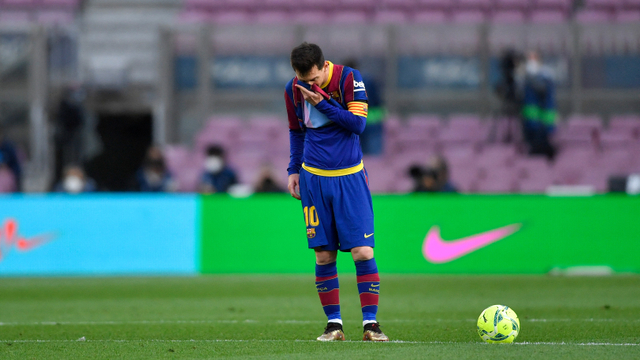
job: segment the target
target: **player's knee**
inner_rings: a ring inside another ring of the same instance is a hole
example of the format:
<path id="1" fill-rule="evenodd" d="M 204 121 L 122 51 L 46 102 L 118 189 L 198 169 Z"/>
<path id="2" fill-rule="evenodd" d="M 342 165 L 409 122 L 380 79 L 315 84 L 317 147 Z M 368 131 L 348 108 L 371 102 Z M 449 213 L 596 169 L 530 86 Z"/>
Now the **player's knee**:
<path id="1" fill-rule="evenodd" d="M 319 265 L 324 265 L 332 263 L 336 261 L 337 259 L 337 252 L 329 251 L 316 251 L 316 263 Z"/>
<path id="2" fill-rule="evenodd" d="M 374 252 L 372 247 L 364 246 L 360 246 L 362 247 L 356 247 L 350 250 L 354 261 L 363 261 L 372 259 L 374 256 Z"/>

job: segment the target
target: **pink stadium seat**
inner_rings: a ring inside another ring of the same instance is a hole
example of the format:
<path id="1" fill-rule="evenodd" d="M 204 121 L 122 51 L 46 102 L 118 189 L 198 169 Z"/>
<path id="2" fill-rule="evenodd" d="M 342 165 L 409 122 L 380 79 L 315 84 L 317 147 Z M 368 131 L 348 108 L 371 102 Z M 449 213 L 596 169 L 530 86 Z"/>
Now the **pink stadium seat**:
<path id="1" fill-rule="evenodd" d="M 624 5 L 627 9 L 628 8 L 640 9 L 640 0 L 624 0 Z"/>
<path id="2" fill-rule="evenodd" d="M 555 138 L 561 145 L 571 147 L 589 147 L 594 145 L 598 145 L 600 135 L 603 125 L 602 120 L 597 116 L 593 115 L 589 116 L 581 115 L 573 115 L 567 119 L 566 123 L 558 125 L 557 135 L 555 133 Z"/>
<path id="3" fill-rule="evenodd" d="M 430 24 L 441 24 L 447 22 L 447 16 L 445 12 L 441 10 L 426 10 L 422 11 L 415 12 L 412 18 L 413 22 L 419 23 Z"/>
<path id="4" fill-rule="evenodd" d="M 493 1 L 491 0 L 457 0 L 458 4 L 457 4 L 459 9 L 488 9 L 493 6 Z"/>
<path id="5" fill-rule="evenodd" d="M 631 143 L 635 141 L 633 132 L 627 129 L 617 128 L 611 128 L 600 133 L 600 144 L 603 150 L 606 151 L 620 148 L 625 149 L 629 147 Z"/>
<path id="6" fill-rule="evenodd" d="M 623 4 L 623 0 L 584 0 L 584 5 L 586 8 L 595 9 L 593 8 L 612 10 L 616 9 L 622 6 Z"/>
<path id="7" fill-rule="evenodd" d="M 253 22 L 253 17 L 248 12 L 242 11 L 226 11 L 221 11 L 215 12 L 211 15 L 210 20 L 211 22 L 217 24 L 247 24 Z"/>
<path id="8" fill-rule="evenodd" d="M 327 13 L 323 11 L 297 11 L 292 13 L 292 18 L 294 23 L 299 24 L 321 24 L 325 23 L 329 21 L 329 17 Z"/>
<path id="9" fill-rule="evenodd" d="M 533 10 L 530 15 L 530 22 L 538 24 L 557 24 L 566 22 L 566 12 L 559 10 Z"/>
<path id="10" fill-rule="evenodd" d="M 616 115 L 611 118 L 608 125 L 608 129 L 620 129 L 624 131 L 628 131 L 634 139 L 640 139 L 640 116 L 628 115 Z"/>
<path id="11" fill-rule="evenodd" d="M 478 180 L 477 185 L 477 191 L 485 193 L 508 193 L 516 191 L 517 186 L 513 170 L 511 169 L 498 167 L 496 168 L 488 169 L 485 174 L 484 178 Z"/>
<path id="12" fill-rule="evenodd" d="M 43 6 L 50 7 L 58 7 L 73 8 L 77 8 L 79 5 L 79 0 L 39 0 L 39 1 Z"/>
<path id="13" fill-rule="evenodd" d="M 488 145 L 483 148 L 476 161 L 476 165 L 489 169 L 497 167 L 505 167 L 513 165 L 516 158 L 515 146 L 501 145 Z"/>
<path id="14" fill-rule="evenodd" d="M 512 9 L 527 10 L 531 5 L 531 1 L 529 0 L 495 0 L 495 7 L 499 9 Z"/>
<path id="15" fill-rule="evenodd" d="M 373 17 L 373 21 L 378 24 L 404 24 L 408 21 L 408 17 L 406 11 L 394 10 L 384 10 L 382 11 L 378 11 L 374 13 Z"/>
<path id="16" fill-rule="evenodd" d="M 442 121 L 438 116 L 432 115 L 413 115 L 408 117 L 406 127 L 408 132 L 416 134 L 421 134 L 429 138 L 436 138 L 440 130 L 444 125 Z"/>
<path id="17" fill-rule="evenodd" d="M 622 23 L 635 23 L 640 22 L 640 11 L 638 10 L 621 10 L 617 12 L 616 12 L 614 17 L 615 21 L 615 22 Z"/>
<path id="18" fill-rule="evenodd" d="M 32 0 L 3 0 L 2 3 L 4 6 L 11 7 L 30 7 L 34 5 L 36 1 Z"/>
<path id="19" fill-rule="evenodd" d="M 329 21 L 332 23 L 341 24 L 363 24 L 368 21 L 368 17 L 367 13 L 363 10 L 359 11 L 355 10 L 351 10 L 349 11 L 344 11 L 338 12 L 334 14 L 329 17 Z"/>
<path id="20" fill-rule="evenodd" d="M 594 187 L 597 192 L 602 193 L 607 191 L 608 185 L 608 179 L 610 175 L 600 169 L 590 168 L 585 171 L 581 180 L 581 185 L 590 185 Z"/>
<path id="21" fill-rule="evenodd" d="M 471 24 L 480 23 L 485 21 L 485 13 L 480 10 L 460 10 L 454 12 L 452 16 L 452 21 L 456 23 L 473 23 Z"/>
<path id="22" fill-rule="evenodd" d="M 560 9 L 564 11 L 568 11 L 572 6 L 573 0 L 535 0 L 534 8 L 543 9 Z"/>
<path id="23" fill-rule="evenodd" d="M 0 23 L 29 23 L 32 19 L 30 14 L 28 11 L 8 10 L 2 10 L 0 13 Z"/>
<path id="24" fill-rule="evenodd" d="M 417 3 L 417 0 L 380 0 L 379 3 L 380 4 L 382 8 L 391 9 L 398 9 L 409 10 L 414 9 Z"/>
<path id="25" fill-rule="evenodd" d="M 505 10 L 501 11 L 495 11 L 491 17 L 491 21 L 495 23 L 514 23 L 516 24 L 523 23 L 525 19 L 524 13 L 519 10 Z"/>
<path id="26" fill-rule="evenodd" d="M 36 21 L 43 24 L 71 24 L 74 20 L 74 14 L 69 11 L 41 11 L 36 14 Z"/>
<path id="27" fill-rule="evenodd" d="M 254 17 L 255 23 L 262 24 L 271 24 L 286 23 L 291 19 L 291 15 L 287 11 L 279 10 L 271 11 L 258 12 Z"/>
<path id="28" fill-rule="evenodd" d="M 612 15 L 608 10 L 594 9 L 587 9 L 581 11 L 576 14 L 576 20 L 581 23 L 587 24 L 598 23 L 603 23 L 611 21 Z"/>
<path id="29" fill-rule="evenodd" d="M 451 7 L 451 6 L 455 6 L 457 1 L 453 0 L 417 0 L 416 5 L 421 8 L 432 9 L 447 9 Z"/>

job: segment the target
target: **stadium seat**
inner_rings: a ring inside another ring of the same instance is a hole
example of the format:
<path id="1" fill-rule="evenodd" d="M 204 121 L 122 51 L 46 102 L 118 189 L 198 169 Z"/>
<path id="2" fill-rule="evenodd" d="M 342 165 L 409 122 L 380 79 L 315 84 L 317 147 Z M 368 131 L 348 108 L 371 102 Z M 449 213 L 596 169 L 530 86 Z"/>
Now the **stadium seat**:
<path id="1" fill-rule="evenodd" d="M 523 23 L 525 19 L 524 13 L 519 10 L 505 10 L 501 11 L 495 11 L 491 17 L 491 21 L 494 23 L 500 23 L 519 24 Z"/>
<path id="2" fill-rule="evenodd" d="M 452 13 L 452 21 L 456 23 L 464 23 L 475 24 L 483 22 L 486 18 L 484 12 L 480 10 L 459 10 Z"/>
<path id="3" fill-rule="evenodd" d="M 559 10 L 533 10 L 530 15 L 530 21 L 535 24 L 557 24 L 566 22 L 566 12 Z"/>
<path id="4" fill-rule="evenodd" d="M 603 23 L 608 22 L 612 20 L 612 14 L 608 10 L 594 9 L 588 9 L 580 11 L 576 14 L 576 19 L 579 23 L 588 24 L 599 23 Z"/>
<path id="5" fill-rule="evenodd" d="M 253 19 L 255 23 L 260 24 L 280 24 L 285 23 L 290 21 L 292 17 L 289 12 L 281 10 L 276 10 L 274 11 L 268 11 L 260 12 L 256 13 Z"/>
<path id="6" fill-rule="evenodd" d="M 349 11 L 343 11 L 337 12 L 331 15 L 328 20 L 332 23 L 339 24 L 365 24 L 368 20 L 368 16 L 366 12 L 362 11 L 351 10 Z"/>
<path id="7" fill-rule="evenodd" d="M 640 22 L 640 10 L 620 10 L 615 13 L 614 18 L 615 22 L 620 23 L 636 23 Z"/>
<path id="8" fill-rule="evenodd" d="M 248 24 L 253 21 L 253 17 L 248 12 L 242 11 L 228 11 L 219 11 L 212 13 L 209 19 L 212 23 L 217 24 Z"/>
<path id="9" fill-rule="evenodd" d="M 455 6 L 457 1 L 453 0 L 416 0 L 416 5 L 417 7 L 431 10 L 432 9 L 446 10 L 452 7 L 453 6 Z"/>
<path id="10" fill-rule="evenodd" d="M 25 23 L 30 23 L 33 19 L 28 11 L 10 10 L 2 10 L 0 13 L 0 23 L 8 23 L 12 24 Z"/>
<path id="11" fill-rule="evenodd" d="M 493 0 L 457 0 L 457 7 L 461 10 L 476 9 L 485 10 L 491 8 L 493 5 Z"/>
<path id="12" fill-rule="evenodd" d="M 43 24 L 71 24 L 74 20 L 74 15 L 71 11 L 55 10 L 46 10 L 40 11 L 36 14 L 36 22 Z"/>
<path id="13" fill-rule="evenodd" d="M 534 8 L 539 9 L 558 9 L 566 12 L 570 10 L 573 4 L 573 0 L 534 0 Z"/>
<path id="14" fill-rule="evenodd" d="M 493 168 L 488 168 L 483 172 L 484 176 L 477 181 L 477 191 L 485 193 L 509 193 L 514 192 L 517 188 L 517 184 L 515 179 L 514 172 L 512 169 L 501 167 L 491 167 Z"/>
<path id="15" fill-rule="evenodd" d="M 433 115 L 421 115 L 416 114 L 408 117 L 406 123 L 406 128 L 408 132 L 423 135 L 428 139 L 432 139 L 437 137 L 439 133 L 440 129 L 444 127 L 444 125 L 440 117 Z"/>
<path id="16" fill-rule="evenodd" d="M 408 17 L 406 12 L 398 10 L 384 10 L 380 11 L 376 11 L 373 16 L 374 23 L 379 24 L 404 24 L 408 21 Z"/>
<path id="17" fill-rule="evenodd" d="M 531 5 L 531 1 L 529 0 L 495 0 L 495 8 L 500 9 L 509 9 L 528 10 Z"/>
<path id="18" fill-rule="evenodd" d="M 413 22 L 423 24 L 441 24 L 447 22 L 447 16 L 445 12 L 441 10 L 425 10 L 421 11 L 415 12 L 411 18 Z"/>
<path id="19" fill-rule="evenodd" d="M 298 24 L 323 24 L 329 21 L 329 17 L 327 13 L 323 11 L 310 11 L 304 10 L 306 11 L 294 11 L 292 14 L 293 23 Z"/>

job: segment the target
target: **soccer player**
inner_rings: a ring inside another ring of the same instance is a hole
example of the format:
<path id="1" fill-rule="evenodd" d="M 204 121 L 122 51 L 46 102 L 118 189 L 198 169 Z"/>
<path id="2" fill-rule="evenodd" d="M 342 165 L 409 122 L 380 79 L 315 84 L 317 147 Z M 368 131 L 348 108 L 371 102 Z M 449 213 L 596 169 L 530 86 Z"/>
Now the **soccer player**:
<path id="1" fill-rule="evenodd" d="M 367 174 L 363 164 L 359 136 L 365 128 L 368 107 L 366 89 L 358 70 L 326 61 L 319 46 L 305 42 L 292 50 L 290 60 L 296 75 L 286 86 L 284 94 L 289 123 L 290 143 L 290 161 L 288 169 L 288 189 L 291 195 L 302 202 L 303 211 L 309 248 L 314 249 L 316 260 L 316 286 L 328 323 L 323 334 L 318 337 L 319 341 L 344 340 L 339 298 L 339 286 L 336 262 L 338 251 L 350 252 L 355 263 L 363 318 L 364 333 L 363 340 L 372 341 L 388 341 L 388 337 L 382 332 L 376 319 L 380 284 L 377 266 L 374 257 L 374 223 L 372 202 L 368 184 Z"/>

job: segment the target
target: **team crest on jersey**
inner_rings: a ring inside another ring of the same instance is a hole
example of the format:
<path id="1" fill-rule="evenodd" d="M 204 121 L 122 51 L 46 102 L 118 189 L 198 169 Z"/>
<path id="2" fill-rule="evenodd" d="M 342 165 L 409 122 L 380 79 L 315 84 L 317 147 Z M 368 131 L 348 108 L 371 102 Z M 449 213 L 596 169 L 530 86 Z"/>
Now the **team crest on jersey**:
<path id="1" fill-rule="evenodd" d="M 341 102 L 340 97 L 340 95 L 338 91 L 332 91 L 334 92 L 329 92 L 328 95 L 332 97 L 334 99 L 339 102 Z"/>
<path id="2" fill-rule="evenodd" d="M 307 231 L 307 237 L 310 238 L 310 239 L 315 237 L 316 235 L 316 233 L 315 228 L 308 228 Z"/>

